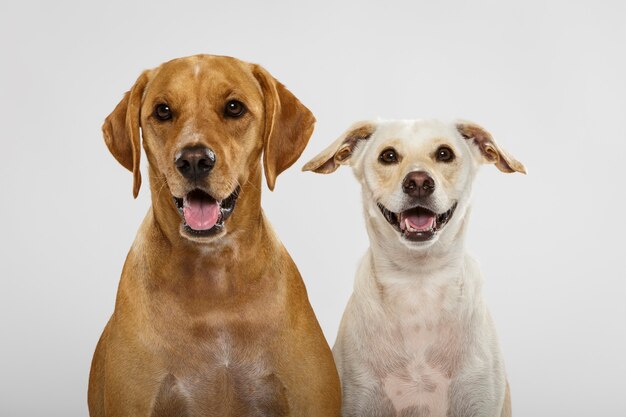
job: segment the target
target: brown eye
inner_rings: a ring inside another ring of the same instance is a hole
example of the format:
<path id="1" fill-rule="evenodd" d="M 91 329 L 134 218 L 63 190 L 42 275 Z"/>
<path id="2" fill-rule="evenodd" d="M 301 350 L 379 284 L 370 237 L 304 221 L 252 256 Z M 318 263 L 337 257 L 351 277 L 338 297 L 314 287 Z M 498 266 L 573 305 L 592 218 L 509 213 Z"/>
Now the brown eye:
<path id="1" fill-rule="evenodd" d="M 225 112 L 225 116 L 235 118 L 241 117 L 246 111 L 244 104 L 237 100 L 229 100 L 226 104 L 224 111 Z"/>
<path id="2" fill-rule="evenodd" d="M 453 161 L 455 157 L 454 153 L 449 147 L 445 146 L 442 146 L 437 149 L 436 153 L 436 157 L 437 161 L 447 163 Z"/>
<path id="3" fill-rule="evenodd" d="M 396 151 L 392 148 L 387 148 L 389 149 L 386 149 L 381 153 L 379 157 L 379 161 L 384 164 L 394 164 L 398 162 L 398 156 Z"/>
<path id="4" fill-rule="evenodd" d="M 154 114 L 156 118 L 162 121 L 164 121 L 168 120 L 172 118 L 172 114 L 171 110 L 167 104 L 160 104 L 155 107 Z"/>

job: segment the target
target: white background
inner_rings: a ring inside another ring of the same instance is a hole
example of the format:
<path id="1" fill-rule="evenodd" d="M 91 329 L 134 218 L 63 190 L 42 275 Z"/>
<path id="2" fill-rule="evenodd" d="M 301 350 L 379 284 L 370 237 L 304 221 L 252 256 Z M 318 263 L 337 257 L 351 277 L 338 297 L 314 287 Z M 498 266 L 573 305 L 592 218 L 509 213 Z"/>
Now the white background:
<path id="1" fill-rule="evenodd" d="M 131 176 L 107 153 L 99 126 L 142 70 L 172 58 L 199 53 L 227 54 L 262 64 L 286 85 L 318 116 L 317 128 L 302 158 L 278 180 L 275 193 L 264 190 L 263 207 L 302 272 L 319 319 L 331 345 L 352 284 L 355 267 L 368 244 L 361 213 L 360 190 L 346 167 L 329 177 L 300 172 L 299 168 L 354 121 L 366 118 L 462 117 L 483 124 L 507 150 L 528 166 L 529 176 L 503 174 L 486 165 L 477 179 L 468 248 L 481 263 L 486 279 L 485 293 L 500 335 L 511 385 L 515 416 L 625 416 L 626 363 L 625 248 L 624 158 L 626 149 L 626 7 L 622 1 L 358 2 L 333 4 L 259 1 L 145 2 L 3 2 L 0 14 L 0 156 L 1 205 L 0 213 L 0 416 L 86 416 L 86 395 L 89 366 L 95 344 L 113 308 L 117 284 L 125 256 L 150 202 L 145 184 L 137 201 L 131 198 Z"/>

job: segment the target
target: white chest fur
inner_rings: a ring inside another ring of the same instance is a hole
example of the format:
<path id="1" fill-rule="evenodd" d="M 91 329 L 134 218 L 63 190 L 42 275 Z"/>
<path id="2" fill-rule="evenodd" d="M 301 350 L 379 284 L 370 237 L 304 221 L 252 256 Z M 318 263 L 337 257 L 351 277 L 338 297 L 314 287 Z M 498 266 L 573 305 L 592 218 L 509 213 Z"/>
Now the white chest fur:
<path id="1" fill-rule="evenodd" d="M 416 408 L 427 410 L 433 416 L 445 415 L 448 405 L 448 392 L 452 375 L 444 364 L 436 362 L 434 352 L 438 347 L 441 338 L 439 329 L 433 328 L 420 328 L 413 325 L 411 329 L 404 329 L 402 339 L 398 345 L 397 353 L 399 366 L 389 370 L 381 379 L 383 391 L 397 412 L 410 408 Z"/>
<path id="2" fill-rule="evenodd" d="M 356 333 L 369 340 L 361 340 L 370 352 L 385 352 L 387 358 L 383 359 L 378 355 L 372 355 L 367 359 L 373 367 L 381 388 L 378 392 L 385 396 L 385 402 L 391 403 L 396 413 L 410 413 L 414 410 L 433 416 L 445 416 L 450 402 L 450 387 L 460 364 L 463 354 L 464 327 L 462 323 L 465 285 L 462 275 L 444 269 L 422 281 L 413 274 L 396 271 L 382 275 L 368 274 L 360 275 L 370 282 L 357 282 L 359 316 L 369 310 L 369 317 L 363 323 L 370 330 Z M 381 329 L 381 332 L 372 331 L 372 327 Z M 365 291 L 368 295 L 363 297 Z"/>

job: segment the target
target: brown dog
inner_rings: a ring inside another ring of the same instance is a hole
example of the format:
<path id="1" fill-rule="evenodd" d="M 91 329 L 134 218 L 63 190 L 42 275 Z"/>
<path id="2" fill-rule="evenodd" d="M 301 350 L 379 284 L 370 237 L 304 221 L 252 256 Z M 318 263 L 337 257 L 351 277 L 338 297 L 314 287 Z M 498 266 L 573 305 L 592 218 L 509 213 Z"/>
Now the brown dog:
<path id="1" fill-rule="evenodd" d="M 226 57 L 201 55 L 170 61 L 153 70 L 145 71 L 109 116 L 103 126 L 105 141 L 115 158 L 134 174 L 134 196 L 140 190 L 140 127 L 149 166 L 152 205 L 129 252 L 120 281 L 115 310 L 100 339 L 93 358 L 88 395 L 91 417 L 194 416 L 340 416 L 340 387 L 332 356 L 313 312 L 297 268 L 271 228 L 260 207 L 261 153 L 268 187 L 272 190 L 277 176 L 297 160 L 307 143 L 315 124 L 313 115 L 281 84 L 259 66 Z"/>

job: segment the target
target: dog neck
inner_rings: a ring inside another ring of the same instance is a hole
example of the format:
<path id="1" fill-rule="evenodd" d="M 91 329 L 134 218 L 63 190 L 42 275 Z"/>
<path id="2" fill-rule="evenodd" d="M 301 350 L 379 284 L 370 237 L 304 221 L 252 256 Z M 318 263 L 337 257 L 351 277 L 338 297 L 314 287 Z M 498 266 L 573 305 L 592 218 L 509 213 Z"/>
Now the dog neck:
<path id="1" fill-rule="evenodd" d="M 431 276 L 445 272 L 449 273 L 451 277 L 457 276 L 464 267 L 465 251 L 465 233 L 467 228 L 469 207 L 463 212 L 455 213 L 459 216 L 448 224 L 447 230 L 443 230 L 437 241 L 430 245 L 422 248 L 411 248 L 401 241 L 397 231 L 393 230 L 380 215 L 378 208 L 373 207 L 366 207 L 366 221 L 367 229 L 370 240 L 370 247 L 376 276 L 386 276 L 395 274 L 399 271 L 413 279 L 426 280 Z"/>
<path id="2" fill-rule="evenodd" d="M 354 286 L 370 293 L 371 299 L 376 299 L 384 308 L 380 311 L 393 312 L 385 320 L 395 317 L 403 317 L 400 326 L 408 323 L 431 328 L 459 316 L 459 309 L 464 308 L 461 301 L 467 293 L 474 294 L 473 283 L 468 281 L 465 273 L 467 259 L 464 248 L 464 238 L 467 221 L 467 217 L 459 218 L 457 224 L 448 224 L 447 234 L 439 236 L 438 241 L 428 247 L 416 249 L 409 248 L 401 241 L 395 230 L 391 229 L 384 219 L 369 216 L 366 222 L 370 241 L 370 248 L 364 261 L 369 272 L 364 282 Z"/>

